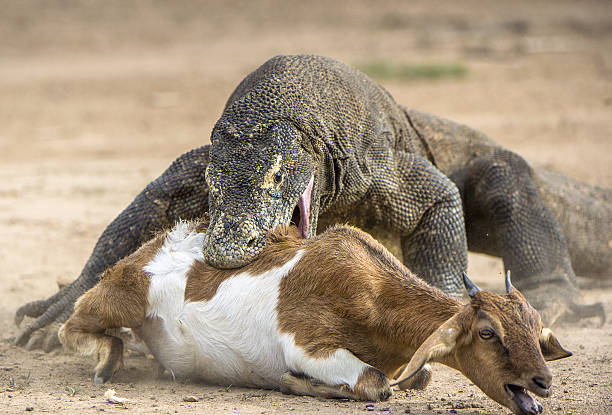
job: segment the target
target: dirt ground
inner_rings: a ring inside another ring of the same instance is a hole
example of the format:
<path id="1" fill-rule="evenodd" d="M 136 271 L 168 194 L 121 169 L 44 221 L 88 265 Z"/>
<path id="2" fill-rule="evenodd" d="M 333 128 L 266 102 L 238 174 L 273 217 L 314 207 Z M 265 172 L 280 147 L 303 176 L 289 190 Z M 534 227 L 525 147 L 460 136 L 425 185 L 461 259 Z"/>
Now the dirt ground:
<path id="1" fill-rule="evenodd" d="M 76 278 L 103 227 L 179 154 L 207 142 L 211 129 L 231 91 L 246 74 L 275 54 L 308 52 L 331 56 L 355 65 L 376 61 L 406 64 L 463 64 L 468 70 L 466 77 L 441 79 L 380 80 L 398 102 L 476 127 L 531 161 L 596 185 L 612 187 L 612 4 L 608 1 L 558 2 L 506 1 L 377 2 L 340 0 L 335 2 L 267 1 L 151 1 L 2 1 L 0 17 L 0 337 L 0 413 L 193 413 L 425 413 L 508 413 L 457 373 L 438 365 L 429 389 L 423 392 L 396 392 L 389 402 L 371 404 L 286 396 L 276 392 L 178 382 L 167 377 L 157 378 L 151 359 L 128 355 L 125 368 L 110 385 L 94 386 L 91 380 L 92 361 L 61 352 L 28 352 L 11 345 L 17 331 L 12 318 L 17 307 L 27 301 L 47 297 L 57 290 L 56 280 Z M 585 321 L 555 328 L 555 333 L 576 356 L 550 364 L 555 377 L 553 397 L 541 401 L 550 414 L 612 414 L 612 322 Z M 501 288 L 501 263 L 495 258 L 470 255 L 470 275 L 484 287 Z M 584 301 L 601 301 L 612 312 L 612 275 L 605 281 L 580 280 Z M 103 394 L 109 387 L 128 400 L 123 406 L 106 403 Z"/>

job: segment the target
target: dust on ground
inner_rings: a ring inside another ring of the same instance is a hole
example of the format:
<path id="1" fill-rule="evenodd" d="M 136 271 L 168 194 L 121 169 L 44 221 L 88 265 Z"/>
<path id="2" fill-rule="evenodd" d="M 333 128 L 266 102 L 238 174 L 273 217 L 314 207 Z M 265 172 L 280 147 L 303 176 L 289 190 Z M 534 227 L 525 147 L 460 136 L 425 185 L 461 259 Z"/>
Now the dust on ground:
<path id="1" fill-rule="evenodd" d="M 5 413 L 209 413 L 233 412 L 240 413 L 508 413 L 454 371 L 438 366 L 426 392 L 397 392 L 387 403 L 365 403 L 286 396 L 276 392 L 177 382 L 168 377 L 157 378 L 153 362 L 144 356 L 128 355 L 125 368 L 110 385 L 94 386 L 91 381 L 92 360 L 63 353 L 26 352 L 11 345 L 17 330 L 12 321 L 16 308 L 26 301 L 49 296 L 57 290 L 56 280 L 76 278 L 102 229 L 132 200 L 135 194 L 182 152 L 207 142 L 212 127 L 233 87 L 248 73 L 274 54 L 307 52 L 327 55 L 355 65 L 376 61 L 404 64 L 465 65 L 469 72 L 463 77 L 432 80 L 381 80 L 400 103 L 462 122 L 481 130 L 531 161 L 590 183 L 608 187 L 612 186 L 612 3 L 605 1 L 558 1 L 554 3 L 526 1 L 405 2 L 329 1 L 276 1 L 72 2 L 29 1 L 3 2 L 0 18 L 0 283 L 0 412 Z M 612 322 L 600 327 L 593 320 L 555 328 L 556 334 L 576 356 L 550 364 L 555 377 L 553 397 L 542 401 L 548 413 L 603 414 L 612 413 Z M 484 287 L 501 288 L 501 263 L 492 257 L 470 256 L 470 275 Z M 612 277 L 606 281 L 580 280 L 584 301 L 601 301 L 612 311 Z M 123 405 L 107 404 L 102 396 L 108 387 L 129 400 Z"/>

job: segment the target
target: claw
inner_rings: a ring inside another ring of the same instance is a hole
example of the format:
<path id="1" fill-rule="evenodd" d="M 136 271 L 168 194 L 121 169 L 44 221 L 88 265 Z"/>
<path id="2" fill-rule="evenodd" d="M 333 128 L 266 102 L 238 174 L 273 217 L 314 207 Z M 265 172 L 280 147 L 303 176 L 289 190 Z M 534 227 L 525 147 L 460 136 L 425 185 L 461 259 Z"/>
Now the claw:
<path id="1" fill-rule="evenodd" d="M 29 341 L 31 336 L 34 331 L 30 326 L 26 326 L 17 336 L 15 342 L 16 346 L 24 347 Z"/>
<path id="2" fill-rule="evenodd" d="M 41 331 L 37 331 L 39 332 L 34 332 L 25 346 L 25 349 L 29 351 L 40 348 L 44 342 L 46 333 Z"/>
<path id="3" fill-rule="evenodd" d="M 19 307 L 15 314 L 14 321 L 16 326 L 19 327 L 25 316 L 36 318 L 40 316 L 45 312 L 49 305 L 49 299 L 46 300 L 38 300 L 29 302 Z"/>
<path id="4" fill-rule="evenodd" d="M 61 325 L 62 324 L 55 323 L 46 329 L 46 333 L 44 333 L 44 339 L 42 343 L 42 348 L 44 352 L 48 353 L 57 348 L 62 346 L 59 340 L 58 332 Z"/>
<path id="5" fill-rule="evenodd" d="M 562 317 L 562 321 L 574 322 L 578 321 L 582 319 L 587 318 L 598 317 L 600 320 L 600 326 L 603 326 L 606 320 L 606 313 L 603 305 L 600 301 L 592 304 L 579 304 L 572 302 L 568 303 L 569 308 L 566 312 Z"/>

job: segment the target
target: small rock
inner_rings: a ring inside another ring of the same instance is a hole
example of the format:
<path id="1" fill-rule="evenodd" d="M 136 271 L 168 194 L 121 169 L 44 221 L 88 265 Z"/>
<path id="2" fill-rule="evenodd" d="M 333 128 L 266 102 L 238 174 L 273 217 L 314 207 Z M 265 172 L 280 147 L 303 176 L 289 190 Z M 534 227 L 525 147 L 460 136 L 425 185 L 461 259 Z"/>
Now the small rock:
<path id="1" fill-rule="evenodd" d="M 374 407 L 374 404 L 366 404 L 365 406 L 366 408 L 373 407 Z"/>
<path id="2" fill-rule="evenodd" d="M 375 409 L 376 408 L 370 407 L 366 407 L 366 411 L 374 411 Z"/>
<path id="3" fill-rule="evenodd" d="M 432 404 L 430 403 L 429 402 L 427 406 L 428 410 L 432 410 L 433 408 Z"/>
<path id="4" fill-rule="evenodd" d="M 384 408 L 380 408 L 379 411 L 383 412 L 390 411 L 390 408 L 388 407 L 382 407 Z"/>
<path id="5" fill-rule="evenodd" d="M 451 409 L 449 412 L 455 414 L 459 412 L 455 409 Z"/>
<path id="6" fill-rule="evenodd" d="M 412 413 L 411 412 L 410 408 L 408 408 L 404 410 L 404 413 L 408 414 Z"/>
<path id="7" fill-rule="evenodd" d="M 27 407 L 26 406 L 25 411 L 30 412 L 34 410 L 34 407 Z"/>
<path id="8" fill-rule="evenodd" d="M 183 401 L 186 402 L 198 402 L 198 399 L 196 397 L 192 396 L 185 396 L 187 397 L 183 397 Z"/>
<path id="9" fill-rule="evenodd" d="M 477 403 L 472 403 L 471 406 L 473 408 L 483 408 L 485 407 L 481 404 Z"/>

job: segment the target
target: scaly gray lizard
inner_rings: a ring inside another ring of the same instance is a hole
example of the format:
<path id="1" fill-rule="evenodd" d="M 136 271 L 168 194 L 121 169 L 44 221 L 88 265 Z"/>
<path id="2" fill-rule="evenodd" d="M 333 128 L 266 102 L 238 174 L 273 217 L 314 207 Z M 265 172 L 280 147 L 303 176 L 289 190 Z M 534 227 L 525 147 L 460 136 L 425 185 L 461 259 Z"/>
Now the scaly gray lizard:
<path id="1" fill-rule="evenodd" d="M 78 279 L 48 299 L 24 304 L 16 313 L 17 325 L 25 316 L 38 317 L 21 330 L 16 342 L 29 348 L 43 346 L 47 351 L 57 345 L 56 324 L 44 332 L 49 323 L 65 321 L 72 312 L 75 299 L 96 283 L 100 272 L 137 248 L 156 231 L 168 227 L 180 218 L 188 219 L 209 213 L 210 220 L 205 257 L 211 264 L 223 268 L 239 267 L 252 261 L 261 249 L 267 232 L 281 223 L 295 222 L 305 238 L 336 222 L 348 222 L 371 232 L 423 279 L 451 294 L 460 295 L 462 271 L 466 270 L 468 249 L 502 257 L 505 269 L 510 269 L 516 286 L 552 320 L 564 312 L 579 316 L 605 315 L 601 304 L 582 306 L 572 301 L 577 292 L 573 267 L 582 275 L 610 275 L 612 264 L 612 192 L 529 166 L 519 155 L 503 149 L 479 132 L 443 119 L 399 106 L 386 90 L 355 69 L 333 59 L 307 55 L 274 57 L 245 78 L 233 93 L 212 132 L 210 146 L 202 146 L 179 157 L 161 176 L 149 184 L 102 234 Z"/>

